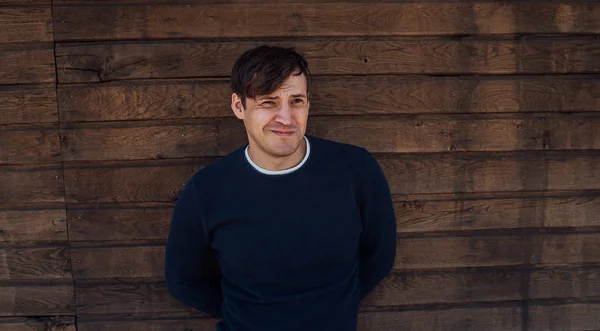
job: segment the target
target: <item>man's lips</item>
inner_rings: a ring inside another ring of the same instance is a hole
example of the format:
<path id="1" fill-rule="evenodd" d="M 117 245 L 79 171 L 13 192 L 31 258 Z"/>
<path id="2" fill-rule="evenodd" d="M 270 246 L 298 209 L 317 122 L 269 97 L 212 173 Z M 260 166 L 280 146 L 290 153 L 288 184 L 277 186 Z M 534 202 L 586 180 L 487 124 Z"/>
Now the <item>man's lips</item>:
<path id="1" fill-rule="evenodd" d="M 283 130 L 270 130 L 274 133 L 281 136 L 288 136 L 292 135 L 295 131 Z"/>

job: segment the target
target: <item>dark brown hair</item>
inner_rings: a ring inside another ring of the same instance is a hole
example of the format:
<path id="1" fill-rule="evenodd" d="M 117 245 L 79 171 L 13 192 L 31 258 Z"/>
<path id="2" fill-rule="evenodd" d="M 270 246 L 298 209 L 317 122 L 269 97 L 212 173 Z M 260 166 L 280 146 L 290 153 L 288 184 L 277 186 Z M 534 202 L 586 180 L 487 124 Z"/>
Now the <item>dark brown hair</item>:
<path id="1" fill-rule="evenodd" d="M 246 98 L 256 98 L 257 96 L 269 94 L 278 89 L 291 74 L 298 75 L 305 74 L 307 81 L 307 92 L 310 85 L 310 75 L 307 62 L 304 57 L 292 48 L 284 48 L 276 46 L 268 46 L 264 45 L 249 50 L 243 53 L 234 64 L 231 75 L 231 89 L 242 99 L 242 103 L 245 108 L 246 104 Z"/>

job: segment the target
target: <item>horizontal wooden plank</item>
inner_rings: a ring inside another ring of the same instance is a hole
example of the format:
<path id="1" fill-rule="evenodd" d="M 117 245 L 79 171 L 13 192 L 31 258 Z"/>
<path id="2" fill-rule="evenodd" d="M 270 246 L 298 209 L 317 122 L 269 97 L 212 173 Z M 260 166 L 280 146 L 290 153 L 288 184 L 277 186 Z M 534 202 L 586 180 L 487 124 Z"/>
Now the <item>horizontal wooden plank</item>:
<path id="1" fill-rule="evenodd" d="M 482 330 L 495 331 L 520 330 L 521 324 L 521 307 L 493 307 L 491 308 L 467 308 L 447 309 L 364 312 L 358 313 L 358 331 L 395 331 L 400 329 L 410 331 L 478 331 Z M 141 330 L 165 331 L 176 330 L 213 331 L 214 326 L 218 320 L 214 319 L 198 317 L 187 317 L 179 318 L 171 316 L 159 318 L 145 317 L 135 317 L 142 314 L 138 314 L 126 319 L 103 319 L 102 315 L 90 320 L 78 318 L 77 326 L 79 331 L 118 331 Z"/>
<path id="2" fill-rule="evenodd" d="M 62 166 L 59 162 L 54 164 L 24 165 L 4 165 L 0 166 L 0 201 L 7 203 L 21 203 L 28 202 L 35 203 L 58 202 L 64 202 L 64 191 Z"/>
<path id="3" fill-rule="evenodd" d="M 0 8 L 0 26 L 4 27 L 0 31 L 0 43 L 18 43 L 41 42 L 53 41 L 52 28 L 52 13 L 51 8 Z"/>
<path id="4" fill-rule="evenodd" d="M 68 246 L 60 245 L 62 246 L 30 248 L 26 247 L 4 248 L 0 248 L 0 281 L 8 281 L 12 282 L 22 280 L 55 280 L 60 279 L 71 280 L 71 266 Z"/>
<path id="5" fill-rule="evenodd" d="M 164 240 L 167 238 L 168 228 L 173 210 L 173 206 L 150 206 L 146 207 L 137 207 L 129 208 L 125 207 L 117 208 L 103 208 L 75 209 L 78 207 L 70 207 L 67 211 L 67 216 L 69 236 L 70 241 L 74 242 L 79 241 L 117 241 L 140 240 Z"/>
<path id="6" fill-rule="evenodd" d="M 600 188 L 600 179 L 597 175 L 600 171 L 600 156 L 595 154 L 587 155 L 548 153 L 512 153 L 499 155 L 487 154 L 473 154 L 465 157 L 450 155 L 413 156 L 387 155 L 378 157 L 379 162 L 388 180 L 392 193 L 401 194 L 420 194 L 472 192 L 522 191 L 537 190 L 577 190 L 596 189 Z"/>
<path id="7" fill-rule="evenodd" d="M 35 286 L 27 285 L 5 286 L 0 287 L 0 316 L 22 316 L 59 315 L 63 314 L 74 315 L 75 313 L 73 286 L 69 284 L 67 285 L 51 285 Z"/>
<path id="8" fill-rule="evenodd" d="M 0 5 L 7 6 L 16 6 L 20 7 L 29 6 L 45 6 L 50 7 L 52 3 L 52 0 L 0 0 Z"/>
<path id="9" fill-rule="evenodd" d="M 563 150 L 590 149 L 600 149 L 600 135 L 594 135 L 600 125 L 600 116 L 587 114 L 576 116 L 560 114 L 549 114 L 542 117 L 518 117 L 507 115 L 503 118 L 487 116 L 462 118 L 458 115 L 434 116 L 423 118 L 399 119 L 366 118 L 354 119 L 332 117 L 312 119 L 307 129 L 308 134 L 340 142 L 361 146 L 374 153 L 407 153 L 461 151 Z M 150 159 L 213 156 L 224 156 L 238 147 L 247 143 L 247 136 L 242 122 L 236 119 L 225 119 L 216 121 L 200 120 L 180 122 L 158 122 L 111 124 L 93 123 L 69 126 L 61 131 L 64 161 Z M 154 140 L 153 144 L 146 143 Z"/>
<path id="10" fill-rule="evenodd" d="M 358 318 L 358 331 L 395 331 L 399 330 L 414 331 L 478 331 L 482 330 L 491 331 L 517 331 L 521 330 L 522 316 L 522 310 L 518 307 L 494 307 L 490 308 L 467 308 L 445 309 L 368 312 L 359 313 Z"/>
<path id="11" fill-rule="evenodd" d="M 530 77 L 522 78 L 439 77 L 404 79 L 395 77 L 378 76 L 369 78 L 354 77 L 334 78 L 315 77 L 311 85 L 310 95 L 311 105 L 310 116 L 331 115 L 369 115 L 435 113 L 562 112 L 567 111 L 600 111 L 600 80 L 592 77 L 564 78 L 555 76 L 551 79 Z M 139 82 L 128 84 L 110 83 L 79 86 L 59 85 L 58 94 L 61 121 L 105 121 L 223 117 L 231 116 L 231 90 L 227 81 L 216 81 L 194 80 L 169 82 L 154 79 L 152 83 Z"/>
<path id="12" fill-rule="evenodd" d="M 600 41 L 595 39 L 555 38 L 551 40 L 541 39 L 470 41 L 442 40 L 336 41 L 300 41 L 293 43 L 270 43 L 279 46 L 294 47 L 305 56 L 314 75 L 367 74 L 477 74 L 600 73 Z M 157 42 L 153 43 L 77 44 L 59 43 L 56 47 L 56 61 L 58 69 L 58 82 L 63 83 L 94 82 L 130 79 L 155 78 L 229 77 L 233 63 L 246 50 L 264 44 L 257 42 L 216 43 L 173 42 Z"/>
<path id="13" fill-rule="evenodd" d="M 528 308 L 529 315 L 528 324 L 528 330 L 534 331 L 553 330 L 578 331 L 595 330 L 600 329 L 600 304 L 598 303 L 574 303 L 576 304 L 552 305 L 535 305 Z"/>
<path id="14" fill-rule="evenodd" d="M 586 233 L 584 234 L 564 234 L 517 236 L 490 236 L 454 237 L 399 238 L 396 253 L 395 268 L 405 270 L 414 269 L 476 267 L 511 266 L 532 264 L 550 266 L 575 265 L 600 262 L 600 233 Z"/>
<path id="15" fill-rule="evenodd" d="M 0 318 L 0 328 L 4 331 L 76 331 L 75 318 L 71 316 L 49 316 L 47 317 L 41 316 L 35 317 L 6 317 Z"/>
<path id="16" fill-rule="evenodd" d="M 165 247 L 162 245 L 158 246 L 109 247 L 107 248 L 100 247 L 92 248 L 80 248 L 72 247 L 71 254 L 73 262 L 73 278 L 76 280 L 86 279 L 131 278 L 160 278 L 164 276 L 164 271 Z"/>
<path id="17" fill-rule="evenodd" d="M 30 124 L 54 122 L 58 122 L 58 117 L 56 91 L 55 86 L 33 87 L 25 87 L 14 87 L 4 88 L 0 89 L 0 125 L 5 124 Z"/>
<path id="18" fill-rule="evenodd" d="M 0 210 L 0 243 L 46 242 L 64 242 L 68 241 L 67 230 L 66 213 L 64 209 L 41 209 L 39 210 Z"/>
<path id="19" fill-rule="evenodd" d="M 214 331 L 218 319 L 204 318 L 172 318 L 167 317 L 159 319 L 155 319 L 105 320 L 97 319 L 90 321 L 82 321 L 78 319 L 77 327 L 77 331 L 121 331 L 142 330 L 163 331 L 180 330 L 203 331 Z"/>
<path id="20" fill-rule="evenodd" d="M 197 171 L 207 164 L 209 160 L 194 160 L 188 164 L 180 161 L 167 163 L 158 161 L 161 166 L 157 167 L 119 163 L 121 167 L 117 165 L 109 167 L 78 167 L 74 164 L 65 165 L 65 197 L 68 203 L 83 202 L 115 202 L 138 201 L 176 201 L 178 194 L 187 180 Z M 89 184 L 97 188 L 93 191 L 87 191 Z M 129 184 L 136 180 L 135 189 Z"/>
<path id="21" fill-rule="evenodd" d="M 114 284 L 102 285 L 98 284 L 90 285 L 75 285 L 75 291 L 78 314 L 144 313 L 159 312 L 183 312 L 181 311 L 193 312 L 195 309 L 185 305 L 172 297 L 168 291 L 164 283 L 150 284 L 140 283 L 130 284 L 124 283 L 122 284 Z"/>
<path id="22" fill-rule="evenodd" d="M 583 229 L 600 226 L 600 197 L 596 196 L 586 197 L 563 197 L 497 199 L 463 200 L 445 201 L 400 201 L 395 203 L 396 217 L 398 221 L 398 232 L 402 233 L 481 230 L 531 228 L 542 228 Z M 100 231 L 100 225 L 96 228 Z"/>
<path id="23" fill-rule="evenodd" d="M 14 49 L 0 49 L 0 85 L 17 84 L 27 84 L 54 83 L 56 79 L 55 70 L 53 46 L 48 43 L 27 49 L 18 48 Z"/>
<path id="24" fill-rule="evenodd" d="M 2 150 L 0 150 L 0 164 L 19 164 L 60 162 L 62 159 L 61 154 L 59 128 L 58 124 L 45 124 L 41 125 L 11 125 L 0 128 L 0 141 L 2 141 Z"/>
<path id="25" fill-rule="evenodd" d="M 551 299 L 553 300 L 579 298 L 596 298 L 600 297 L 600 268 L 596 267 L 586 267 L 588 268 L 570 269 L 557 269 L 541 270 L 531 273 L 529 280 L 529 297 L 533 299 Z M 591 247 L 584 252 L 581 252 L 582 255 L 590 254 L 594 256 L 595 252 Z M 581 243 L 574 243 L 567 245 L 561 249 L 568 250 Z"/>
<path id="26" fill-rule="evenodd" d="M 600 5 L 595 3 L 573 3 L 569 4 L 547 3 L 483 3 L 473 4 L 467 3 L 357 3 L 257 4 L 182 6 L 105 6 L 83 7 L 58 7 L 54 9 L 55 36 L 58 41 L 73 40 L 156 39 L 177 38 L 245 38 L 287 37 L 378 36 L 390 36 L 529 33 L 535 34 L 550 33 L 600 33 Z"/>
<path id="27" fill-rule="evenodd" d="M 600 178 L 596 175 L 600 166 L 600 156 L 594 154 L 586 155 L 571 153 L 562 153 L 546 152 L 539 154 L 512 154 L 491 155 L 487 154 L 459 155 L 382 155 L 376 156 L 387 178 L 393 194 L 423 194 L 469 192 L 482 192 L 548 190 L 592 190 L 600 188 Z M 66 199 L 68 203 L 139 202 L 174 202 L 182 186 L 195 172 L 217 159 L 204 159 L 178 160 L 115 161 L 92 164 L 71 162 L 65 162 L 65 181 Z"/>

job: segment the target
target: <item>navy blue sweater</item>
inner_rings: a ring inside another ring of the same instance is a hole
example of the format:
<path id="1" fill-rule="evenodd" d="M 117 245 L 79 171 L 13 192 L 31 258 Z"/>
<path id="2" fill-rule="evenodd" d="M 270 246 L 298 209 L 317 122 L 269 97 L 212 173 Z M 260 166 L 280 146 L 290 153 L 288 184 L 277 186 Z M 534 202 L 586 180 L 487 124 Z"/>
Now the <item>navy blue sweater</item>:
<path id="1" fill-rule="evenodd" d="M 216 162 L 196 172 L 185 185 L 174 209 L 166 248 L 165 273 L 168 289 L 173 297 L 186 304 L 221 319 L 217 325 L 217 331 L 354 331 L 357 327 L 357 317 L 360 301 L 388 274 L 394 263 L 396 247 L 396 223 L 388 183 L 379 165 L 369 152 L 363 148 L 308 136 L 309 149 L 306 160 L 298 169 L 286 174 L 266 174 L 257 170 L 248 160 L 243 146 Z"/>

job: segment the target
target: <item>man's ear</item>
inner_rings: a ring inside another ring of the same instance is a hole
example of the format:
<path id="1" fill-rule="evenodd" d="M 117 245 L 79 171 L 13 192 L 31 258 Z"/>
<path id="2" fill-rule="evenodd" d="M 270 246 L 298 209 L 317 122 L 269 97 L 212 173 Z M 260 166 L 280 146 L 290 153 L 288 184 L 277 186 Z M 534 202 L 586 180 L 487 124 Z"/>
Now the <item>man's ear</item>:
<path id="1" fill-rule="evenodd" d="M 244 117 L 244 107 L 243 107 L 241 98 L 235 93 L 233 93 L 232 96 L 231 103 L 231 107 L 235 115 L 238 119 L 243 119 Z"/>

